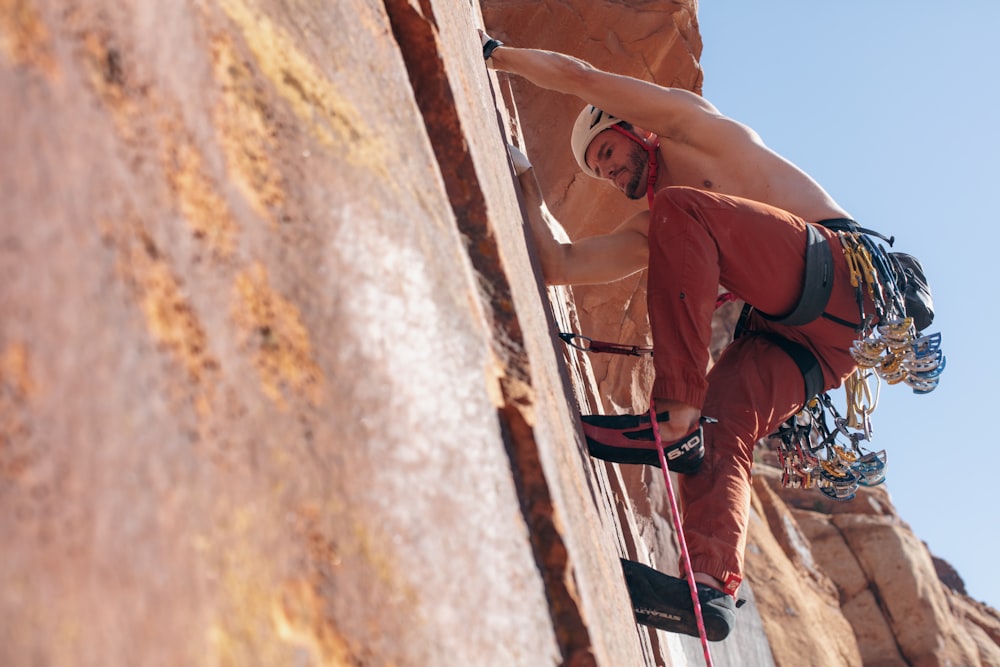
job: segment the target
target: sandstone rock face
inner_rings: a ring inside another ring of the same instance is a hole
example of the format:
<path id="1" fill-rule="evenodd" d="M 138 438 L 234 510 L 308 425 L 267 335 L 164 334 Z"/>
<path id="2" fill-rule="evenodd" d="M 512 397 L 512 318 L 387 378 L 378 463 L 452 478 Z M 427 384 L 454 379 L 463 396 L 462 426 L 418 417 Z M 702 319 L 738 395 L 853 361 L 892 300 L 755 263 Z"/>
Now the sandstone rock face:
<path id="1" fill-rule="evenodd" d="M 67 2 L 7 2 L 0 16 L 0 73 L 3 217 L 0 247 L 3 317 L 0 335 L 0 527 L 5 537 L 0 583 L 0 665 L 417 665 L 554 664 L 590 652 L 605 664 L 639 655 L 632 640 L 625 655 L 556 634 L 574 622 L 557 623 L 517 489 L 507 445 L 521 438 L 501 411 L 528 412 L 520 421 L 559 423 L 547 410 L 545 381 L 526 384 L 525 344 L 487 300 L 478 298 L 484 283 L 507 305 L 499 245 L 485 224 L 488 200 L 503 220 L 518 213 L 508 173 L 488 168 L 503 148 L 492 113 L 457 120 L 489 92 L 472 31 L 475 15 L 434 7 L 401 8 L 398 25 L 380 4 L 247 2 L 191 3 Z M 432 121 L 425 119 L 415 87 L 451 84 L 453 98 Z M 487 168 L 457 193 L 452 168 L 474 168 L 472 149 Z M 428 68 L 412 73 L 403 57 L 403 39 Z M 544 313 L 536 306 L 524 327 L 546 332 Z M 464 74 L 451 83 L 443 70 L 447 58 Z M 523 251 L 509 262 L 513 271 L 529 266 Z M 558 414 L 569 422 L 560 386 Z"/>
<path id="2" fill-rule="evenodd" d="M 769 585 L 780 569 L 808 575 L 801 580 L 810 584 L 798 593 L 798 600 L 825 598 L 830 609 L 850 625 L 831 635 L 825 631 L 836 626 L 830 619 L 802 628 L 810 635 L 829 635 L 815 647 L 818 655 L 854 643 L 858 652 L 834 664 L 881 665 L 1000 665 L 998 637 L 1000 614 L 948 587 L 939 577 L 931 554 L 896 513 L 884 487 L 864 489 L 850 502 L 830 501 L 812 491 L 781 490 L 778 470 L 763 464 L 755 467 L 755 506 L 767 520 L 765 524 L 753 524 L 752 545 L 777 537 L 782 550 L 768 560 L 757 547 L 748 549 L 749 570 L 777 663 L 794 664 L 793 651 L 804 639 L 796 636 L 793 608 L 773 592 L 774 586 Z"/>
<path id="3" fill-rule="evenodd" d="M 754 510 L 747 550 L 747 577 L 753 588 L 777 664 L 795 664 L 791 657 L 808 655 L 811 665 L 861 665 L 859 649 L 851 628 L 840 611 L 836 588 L 814 554 L 813 544 L 796 523 L 790 510 L 758 476 L 755 482 Z"/>
<path id="4" fill-rule="evenodd" d="M 660 471 L 601 464 L 586 457 L 575 411 L 629 409 L 646 401 L 650 371 L 643 362 L 591 359 L 556 342 L 557 327 L 635 343 L 647 335 L 642 278 L 594 290 L 540 290 L 503 144 L 512 138 L 525 144 L 559 217 L 581 222 L 597 196 L 600 215 L 569 230 L 575 237 L 603 230 L 633 211 L 578 172 L 565 145 L 581 101 L 552 97 L 484 69 L 474 28 L 483 24 L 510 42 L 564 50 L 618 71 L 698 91 L 700 44 L 693 1 L 640 3 L 487 1 L 482 8 L 449 0 L 380 3 L 235 0 L 206 3 L 10 0 L 0 13 L 0 188 L 0 529 L 6 538 L 0 572 L 0 665 L 413 665 L 685 665 L 701 661 L 699 642 L 635 626 L 617 562 L 622 555 L 674 572 L 677 555 Z M 879 492 L 835 510 L 779 492 L 763 467 L 757 481 L 748 602 L 733 638 L 712 646 L 717 665 L 798 665 L 803 655 L 823 655 L 824 664 L 1000 664 L 1000 620 L 995 612 L 938 583 L 931 558 Z M 728 307 L 717 326 L 721 346 L 735 307 Z"/>
<path id="5" fill-rule="evenodd" d="M 533 271 L 496 111 L 501 86 L 482 66 L 473 7 L 450 2 L 370 5 L 229 0 L 207 5 L 93 2 L 72 4 L 18 0 L 0 16 L 0 86 L 8 115 L 3 126 L 2 330 L 0 334 L 0 525 L 11 542 L 0 567 L 3 665 L 178 664 L 606 665 L 663 663 L 672 649 L 635 625 L 617 562 L 625 540 L 604 469 L 594 469 L 580 447 L 571 394 L 595 396 L 589 366 L 567 371 L 554 352 L 553 323 Z"/>

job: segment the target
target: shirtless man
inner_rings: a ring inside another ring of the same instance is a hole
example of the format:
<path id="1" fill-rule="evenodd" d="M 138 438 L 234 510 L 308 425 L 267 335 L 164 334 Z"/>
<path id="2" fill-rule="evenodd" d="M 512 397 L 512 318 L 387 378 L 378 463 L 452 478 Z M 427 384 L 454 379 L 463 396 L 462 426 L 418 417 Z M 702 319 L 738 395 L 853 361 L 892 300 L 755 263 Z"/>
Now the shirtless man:
<path id="1" fill-rule="evenodd" d="M 830 293 L 814 320 L 789 324 L 803 296 L 808 244 L 837 238 L 825 225 L 851 217 L 806 173 L 767 147 L 754 130 L 721 114 L 713 105 L 696 94 L 598 70 L 575 58 L 553 52 L 505 45 L 483 34 L 484 55 L 490 67 L 524 77 L 537 86 L 577 96 L 588 103 L 575 123 L 570 144 L 582 171 L 606 181 L 633 200 L 648 196 L 651 208 L 627 220 L 610 233 L 563 244 L 551 230 L 557 223 L 548 213 L 529 162 L 520 155 L 519 179 L 529 204 L 529 220 L 547 284 L 606 283 L 647 268 L 649 312 L 655 350 L 652 401 L 671 470 L 679 471 L 684 528 L 710 640 L 727 637 L 734 620 L 733 601 L 742 580 L 750 497 L 750 475 L 753 445 L 798 411 L 813 391 L 837 387 L 856 367 L 849 351 L 859 325 L 859 307 L 842 252 L 831 252 L 825 284 Z M 658 464 L 649 415 L 584 416 L 584 429 L 592 455 L 616 462 Z M 687 588 L 665 582 L 624 561 L 638 621 L 668 630 L 697 635 Z M 755 308 L 748 333 L 730 344 L 706 376 L 711 320 L 719 283 Z M 659 612 L 639 613 L 650 606 L 649 596 L 661 598 Z"/>

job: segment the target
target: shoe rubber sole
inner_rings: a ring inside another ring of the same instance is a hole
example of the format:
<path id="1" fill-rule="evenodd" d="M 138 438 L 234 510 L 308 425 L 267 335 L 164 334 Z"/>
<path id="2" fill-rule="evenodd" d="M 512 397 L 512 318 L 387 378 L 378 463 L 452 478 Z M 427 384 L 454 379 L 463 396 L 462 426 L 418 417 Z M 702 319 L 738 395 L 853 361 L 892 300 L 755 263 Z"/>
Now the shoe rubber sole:
<path id="1" fill-rule="evenodd" d="M 625 559 L 621 559 L 624 574 L 637 622 L 662 630 L 696 637 L 700 636 L 689 585 L 686 580 L 664 574 L 647 566 Z M 697 584 L 698 593 L 707 640 L 715 642 L 728 638 L 735 623 L 735 612 L 736 604 L 732 597 L 711 587 Z"/>

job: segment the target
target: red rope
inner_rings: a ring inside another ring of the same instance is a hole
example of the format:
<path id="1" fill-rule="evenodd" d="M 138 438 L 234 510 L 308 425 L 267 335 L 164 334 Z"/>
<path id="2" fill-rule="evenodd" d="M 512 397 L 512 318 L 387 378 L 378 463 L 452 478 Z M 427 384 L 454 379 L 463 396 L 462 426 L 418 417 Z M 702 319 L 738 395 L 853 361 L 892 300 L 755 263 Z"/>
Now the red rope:
<path id="1" fill-rule="evenodd" d="M 711 656 L 695 579 L 685 538 L 676 501 L 660 434 L 655 407 L 655 402 L 651 398 L 650 407 L 650 416 L 656 441 L 659 460 L 665 481 L 674 525 L 676 531 L 696 616 L 697 624 L 707 667 L 714 667 Z"/>

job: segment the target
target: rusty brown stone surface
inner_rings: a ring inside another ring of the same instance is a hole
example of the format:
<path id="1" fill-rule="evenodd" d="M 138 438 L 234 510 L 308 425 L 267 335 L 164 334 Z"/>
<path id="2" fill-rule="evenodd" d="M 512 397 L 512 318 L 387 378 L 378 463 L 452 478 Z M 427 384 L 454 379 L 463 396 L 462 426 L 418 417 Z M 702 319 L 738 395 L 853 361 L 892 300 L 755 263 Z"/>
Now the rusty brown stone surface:
<path id="1" fill-rule="evenodd" d="M 286 664 L 644 664 L 653 660 L 632 619 L 614 548 L 617 529 L 582 447 L 525 239 L 491 94 L 498 89 L 479 58 L 474 15 L 446 2 L 353 7 L 230 0 L 210 7 L 97 4 L 62 11 L 44 3 L 17 2 L 4 30 L 1 90 L 22 92 L 4 135 L 5 226 L 3 232 L 3 449 L 2 525 L 15 543 L 2 567 L 3 664 Z"/>
<path id="2" fill-rule="evenodd" d="M 585 456 L 575 410 L 631 410 L 648 397 L 649 367 L 640 361 L 592 359 L 554 343 L 555 327 L 636 343 L 646 332 L 643 276 L 600 290 L 540 290 L 503 144 L 507 134 L 526 146 L 557 216 L 573 222 L 597 200 L 599 215 L 569 231 L 579 237 L 613 226 L 631 210 L 577 171 L 565 144 L 581 101 L 545 93 L 483 67 L 474 28 L 481 23 L 512 43 L 562 50 L 618 71 L 698 91 L 700 42 L 693 1 L 629 3 L 487 1 L 481 8 L 448 0 L 322 3 L 303 0 L 221 0 L 217 3 L 0 1 L 0 189 L 0 526 L 6 541 L 0 565 L 0 665 L 674 665 L 700 661 L 699 641 L 635 626 L 617 562 L 621 554 L 675 573 L 677 550 L 659 470 L 606 465 Z M 756 481 L 747 595 L 733 638 L 712 647 L 716 665 L 799 665 L 802 655 L 822 655 L 831 664 L 1000 664 L 1000 616 L 939 582 L 930 556 L 877 488 L 857 502 L 835 506 L 783 490 L 763 466 Z M 718 347 L 725 343 L 736 306 L 727 306 L 715 328 Z"/>
<path id="3" fill-rule="evenodd" d="M 809 656 L 809 665 L 861 665 L 861 654 L 851 627 L 841 612 L 836 588 L 815 554 L 812 543 L 798 525 L 789 509 L 755 469 L 753 509 L 746 553 L 747 580 L 754 591 L 757 609 L 762 619 L 777 666 L 800 664 L 804 656 Z"/>
<path id="4" fill-rule="evenodd" d="M 0 333 L 0 527 L 6 539 L 0 574 L 0 661 L 5 665 L 484 664 L 558 664 L 559 643 L 513 477 L 498 409 L 503 405 L 493 328 L 456 214 L 386 10 L 380 4 L 224 1 L 219 3 L 55 2 L 5 2 L 0 20 L 0 76 L 3 209 L 0 261 L 3 324 Z M 440 62 L 442 53 L 426 43 L 422 55 Z"/>
<path id="5" fill-rule="evenodd" d="M 750 574 L 777 664 L 796 664 L 795 651 L 819 655 L 838 645 L 856 644 L 858 653 L 841 664 L 872 665 L 994 665 L 999 664 L 1000 613 L 953 590 L 937 573 L 933 557 L 896 512 L 885 487 L 863 488 L 852 501 L 834 503 L 812 490 L 781 490 L 778 470 L 761 463 L 755 467 L 755 505 L 765 522 L 754 522 L 748 557 Z M 809 574 L 795 594 L 797 605 L 808 604 L 810 599 L 822 598 L 833 613 L 841 615 L 845 622 L 808 624 L 801 628 L 789 615 L 789 602 L 770 585 L 779 570 Z M 780 549 L 767 556 L 757 545 L 775 539 Z"/>

